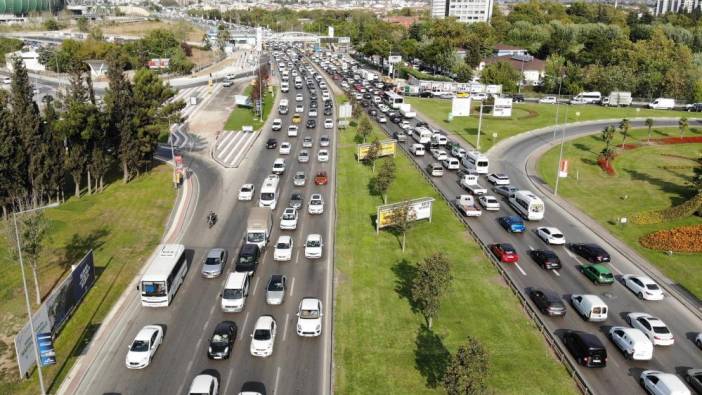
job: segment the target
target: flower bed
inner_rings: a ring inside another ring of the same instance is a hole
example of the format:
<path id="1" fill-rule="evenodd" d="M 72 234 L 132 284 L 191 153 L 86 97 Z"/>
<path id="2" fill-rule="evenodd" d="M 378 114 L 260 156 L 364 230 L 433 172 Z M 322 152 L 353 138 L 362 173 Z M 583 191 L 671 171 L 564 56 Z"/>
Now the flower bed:
<path id="1" fill-rule="evenodd" d="M 647 248 L 664 251 L 685 252 L 702 252 L 702 225 L 692 225 L 688 226 L 684 226 L 671 229 L 654 232 L 644 236 L 639 239 L 640 244 Z"/>
<path id="2" fill-rule="evenodd" d="M 608 160 L 602 156 L 598 158 L 597 162 L 600 167 L 604 171 L 609 175 L 616 175 L 616 171 L 614 169 L 611 164 L 611 160 Z"/>

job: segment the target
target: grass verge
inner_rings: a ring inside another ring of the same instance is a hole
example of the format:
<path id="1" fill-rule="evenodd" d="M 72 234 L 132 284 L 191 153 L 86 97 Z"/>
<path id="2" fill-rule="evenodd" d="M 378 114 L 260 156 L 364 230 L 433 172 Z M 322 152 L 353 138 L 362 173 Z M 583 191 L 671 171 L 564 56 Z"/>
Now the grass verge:
<path id="1" fill-rule="evenodd" d="M 558 111 L 558 123 L 556 119 L 557 106 L 550 104 L 520 103 L 514 105 L 511 118 L 494 118 L 484 113 L 481 126 L 480 149 L 486 151 L 499 141 L 523 132 L 548 126 L 563 122 L 590 121 L 588 120 L 645 117 L 691 117 L 690 113 L 679 111 L 657 110 L 629 108 L 614 108 L 589 105 L 576 106 L 560 105 Z M 406 101 L 423 114 L 427 116 L 444 129 L 460 136 L 475 147 L 477 142 L 477 129 L 479 121 L 479 103 L 472 106 L 471 117 L 458 117 L 449 122 L 446 117 L 451 110 L 451 100 L 407 97 Z M 576 117 L 576 111 L 581 114 Z M 493 137 L 494 132 L 498 137 Z"/>
<path id="2" fill-rule="evenodd" d="M 272 85 L 272 90 L 264 94 L 264 101 L 262 121 L 260 121 L 251 108 L 239 107 L 235 107 L 230 114 L 224 126 L 224 130 L 235 131 L 240 131 L 243 126 L 249 125 L 254 127 L 254 130 L 258 130 L 262 127 L 270 113 L 274 102 L 276 89 Z M 247 96 L 251 95 L 252 85 L 248 85 L 244 90 L 243 95 Z"/>
<path id="3" fill-rule="evenodd" d="M 54 393 L 89 339 L 96 332 L 105 316 L 133 278 L 160 240 L 164 230 L 164 225 L 173 205 L 174 193 L 171 182 L 172 170 L 164 164 L 125 185 L 118 181 L 110 185 L 101 193 L 70 200 L 57 208 L 45 210 L 50 223 L 48 234 L 39 268 L 39 275 L 44 295 L 90 248 L 94 248 L 94 261 L 96 268 L 96 283 L 59 335 L 55 343 L 58 364 L 43 369 L 44 379 L 49 391 Z M 20 273 L 17 265 L 10 258 L 6 243 L 0 243 L 0 311 L 3 318 L 0 331 L 4 344 L 2 354 L 2 370 L 0 374 L 0 393 L 39 394 L 38 382 L 35 374 L 28 380 L 19 381 L 12 340 L 26 320 Z"/>
<path id="4" fill-rule="evenodd" d="M 650 262 L 660 268 L 664 274 L 680 284 L 697 297 L 702 299 L 702 267 L 699 263 L 702 253 L 675 253 L 669 256 L 662 252 L 644 248 L 638 243 L 639 238 L 651 232 L 685 225 L 702 224 L 702 219 L 694 216 L 683 219 L 649 225 L 619 224 L 618 218 L 628 217 L 637 212 L 660 209 L 679 204 L 693 196 L 694 192 L 690 186 L 695 161 L 702 153 L 702 144 L 654 145 L 621 152 L 612 163 L 617 175 L 607 176 L 596 163 L 599 152 L 605 147 L 598 134 L 566 142 L 563 157 L 569 160 L 569 175 L 559 181 L 559 194 L 573 203 L 603 226 L 610 232 L 633 248 Z M 553 187 L 559 154 L 559 147 L 555 147 L 542 156 L 538 164 L 538 169 L 543 179 Z M 654 129 L 653 137 L 679 136 L 677 129 Z M 648 130 L 634 130 L 627 141 L 638 140 L 645 142 Z M 702 130 L 693 130 L 687 135 L 699 135 Z M 621 136 L 616 136 L 615 143 L 621 143 Z"/>
<path id="5" fill-rule="evenodd" d="M 119 22 L 108 22 L 97 24 L 101 29 L 104 34 L 113 35 L 130 35 L 142 37 L 154 30 L 161 29 L 173 32 L 177 40 L 196 42 L 202 42 L 206 32 L 199 27 L 186 21 L 179 21 L 175 22 L 167 21 L 142 21 L 138 22 L 127 23 Z"/>
<path id="6" fill-rule="evenodd" d="M 577 391 L 564 369 L 551 355 L 543 339 L 520 309 L 519 303 L 443 200 L 418 173 L 407 157 L 397 154 L 397 177 L 389 191 L 388 202 L 420 197 L 435 197 L 433 221 L 417 223 L 407 234 L 407 250 L 402 254 L 399 238 L 385 230 L 376 236 L 373 217 L 382 199 L 368 191 L 372 175 L 369 167 L 355 162 L 355 127 L 340 131 L 337 172 L 337 212 L 335 258 L 336 265 L 335 336 L 335 392 L 339 394 L 422 394 L 443 393 L 441 381 L 449 356 L 469 336 L 474 336 L 486 346 L 490 355 L 490 373 L 487 381 L 492 392 L 502 394 L 573 394 Z M 427 329 L 420 314 L 414 311 L 408 299 L 409 284 L 416 263 L 434 252 L 444 252 L 451 261 L 454 280 L 431 330 Z"/>

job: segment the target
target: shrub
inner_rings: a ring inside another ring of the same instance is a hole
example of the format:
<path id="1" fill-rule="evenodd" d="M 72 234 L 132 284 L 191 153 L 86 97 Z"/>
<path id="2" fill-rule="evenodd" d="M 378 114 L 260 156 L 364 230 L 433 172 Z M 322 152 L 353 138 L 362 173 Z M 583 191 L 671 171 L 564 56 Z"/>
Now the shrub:
<path id="1" fill-rule="evenodd" d="M 702 252 L 702 225 L 692 225 L 674 228 L 667 230 L 663 230 L 651 233 L 644 236 L 639 239 L 640 244 L 644 247 L 657 250 L 683 252 Z"/>
<path id="2" fill-rule="evenodd" d="M 636 224 L 654 224 L 686 217 L 692 215 L 698 211 L 702 205 L 702 193 L 696 195 L 692 198 L 679 205 L 664 209 L 644 212 L 634 214 L 631 218 L 631 221 Z"/>

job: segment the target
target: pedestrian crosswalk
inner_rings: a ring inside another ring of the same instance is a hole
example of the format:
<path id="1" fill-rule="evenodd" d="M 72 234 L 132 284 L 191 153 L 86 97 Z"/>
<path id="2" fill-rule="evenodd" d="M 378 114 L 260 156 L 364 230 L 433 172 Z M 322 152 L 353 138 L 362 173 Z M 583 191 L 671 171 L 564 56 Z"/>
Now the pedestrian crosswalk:
<path id="1" fill-rule="evenodd" d="M 238 167 L 246 155 L 246 154 L 258 137 L 259 132 L 224 131 L 217 139 L 213 153 L 213 158 L 219 163 L 225 167 Z"/>

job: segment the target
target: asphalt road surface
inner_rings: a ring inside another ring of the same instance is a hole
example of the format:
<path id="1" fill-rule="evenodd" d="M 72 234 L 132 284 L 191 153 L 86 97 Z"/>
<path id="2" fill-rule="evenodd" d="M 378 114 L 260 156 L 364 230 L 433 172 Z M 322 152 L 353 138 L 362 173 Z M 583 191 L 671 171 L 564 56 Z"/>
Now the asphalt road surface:
<path id="1" fill-rule="evenodd" d="M 237 393 L 246 382 L 262 383 L 268 394 L 325 394 L 330 392 L 332 292 L 334 194 L 335 129 L 323 130 L 321 93 L 317 86 L 319 106 L 318 127 L 306 130 L 305 125 L 310 100 L 308 88 L 297 90 L 292 87 L 286 95 L 294 107 L 296 93 L 303 93 L 305 110 L 298 137 L 288 138 L 286 132 L 293 113 L 283 116 L 272 114 L 272 118 L 282 117 L 283 129 L 279 132 L 271 132 L 269 121 L 240 168 L 224 170 L 202 155 L 185 156 L 185 161 L 197 175 L 199 186 L 199 199 L 196 210 L 182 240 L 191 256 L 190 267 L 184 283 L 168 308 L 149 308 L 141 306 L 137 290 L 130 290 L 129 311 L 125 319 L 113 324 L 112 333 L 102 348 L 102 354 L 83 377 L 77 394 L 181 394 L 186 392 L 193 378 L 202 372 L 211 372 L 220 377 L 220 393 Z M 223 247 L 229 250 L 230 259 L 225 270 L 230 273 L 243 240 L 249 209 L 257 205 L 261 183 L 270 173 L 273 161 L 280 156 L 277 149 L 267 150 L 264 145 L 269 137 L 292 142 L 292 154 L 287 156 L 287 168 L 280 181 L 280 199 L 273 213 L 274 230 L 253 278 L 244 311 L 240 313 L 222 313 L 219 296 L 228 274 L 212 279 L 200 277 L 201 262 L 210 248 Z M 127 370 L 124 360 L 127 348 L 140 328 L 148 324 L 160 324 L 166 329 L 165 339 L 150 366 L 142 370 Z M 324 308 L 324 320 L 321 337 L 303 338 L 296 335 L 296 314 L 299 301 L 307 296 L 321 298 Z M 250 339 L 256 319 L 267 314 L 273 315 L 279 325 L 273 355 L 267 358 L 252 357 L 249 352 Z M 216 325 L 223 320 L 232 320 L 238 325 L 238 335 L 230 360 L 214 361 L 207 359 L 208 341 Z M 302 192 L 305 202 L 297 230 L 280 232 L 279 219 L 293 191 Z M 270 276 L 275 273 L 287 275 L 288 289 L 284 304 L 276 307 L 265 304 L 265 289 Z M 281 232 L 294 236 L 293 261 L 282 263 L 273 261 L 273 247 Z M 314 261 L 304 258 L 304 241 L 308 233 L 321 233 L 325 242 L 323 258 Z M 312 193 L 323 193 L 325 208 L 323 215 L 307 215 L 306 206 Z M 331 138 L 329 163 L 320 163 L 315 159 L 321 135 L 327 135 Z M 314 147 L 309 149 L 311 156 L 309 163 L 297 163 L 296 156 L 306 135 L 314 137 Z M 257 189 L 252 202 L 237 201 L 239 185 L 252 182 Z M 330 177 L 329 185 L 315 186 L 312 180 L 316 171 L 327 170 Z M 297 170 L 304 170 L 309 180 L 304 187 L 293 187 L 292 178 Z M 210 230 L 206 223 L 206 214 L 212 208 L 220 219 Z"/>
<path id="2" fill-rule="evenodd" d="M 694 336 L 702 330 L 702 323 L 696 315 L 676 299 L 667 295 L 662 302 L 641 301 L 618 281 L 609 286 L 596 286 L 579 271 L 579 267 L 586 262 L 563 246 L 547 246 L 536 234 L 536 227 L 553 226 L 560 229 L 568 242 L 596 242 L 606 249 L 612 257 L 612 263 L 608 265 L 617 279 L 623 274 L 644 274 L 635 264 L 612 247 L 608 240 L 609 235 L 598 235 L 583 225 L 581 221 L 544 197 L 546 207 L 544 220 L 526 222 L 528 230 L 523 234 L 508 234 L 497 222 L 498 217 L 516 214 L 504 198 L 489 191 L 501 201 L 500 212 L 483 211 L 482 217 L 466 219 L 466 223 L 474 230 L 484 244 L 507 242 L 515 246 L 520 256 L 519 264 L 504 264 L 510 277 L 525 295 L 530 287 L 548 288 L 558 293 L 568 305 L 566 317 L 562 318 L 543 317 L 548 330 L 560 338 L 565 329 L 579 330 L 596 334 L 608 350 L 608 366 L 603 369 L 590 369 L 578 366 L 578 370 L 596 394 L 628 394 L 644 392 L 638 384 L 639 375 L 643 370 L 652 369 L 683 375 L 687 369 L 702 367 L 702 352 L 693 344 Z M 607 337 L 608 330 L 613 326 L 628 326 L 624 318 L 628 312 L 645 312 L 656 316 L 665 322 L 675 337 L 675 345 L 667 347 L 655 346 L 653 361 L 629 361 Z M 538 134 L 529 134 L 523 137 L 505 142 L 500 151 L 490 155 L 490 172 L 503 172 L 510 176 L 512 185 L 522 189 L 535 190 L 525 171 L 527 159 L 536 150 L 553 142 L 551 131 Z M 609 307 L 609 318 L 603 323 L 586 322 L 569 304 L 570 294 L 598 294 Z M 564 267 L 560 270 L 544 270 L 527 255 L 531 249 L 551 248 L 560 258 Z M 458 183 L 456 172 L 446 171 L 442 177 L 431 177 L 432 181 L 445 197 L 453 198 L 460 194 L 468 194 Z M 594 125 L 568 127 L 564 130 L 567 138 L 601 131 L 608 123 L 603 122 Z M 436 162 L 428 150 L 425 156 L 419 157 L 408 154 L 423 170 L 428 164 Z M 391 136 L 401 128 L 390 121 L 380 125 Z M 656 126 L 677 126 L 677 120 L 656 121 Z M 479 183 L 491 190 L 491 184 L 482 176 Z M 407 142 L 399 144 L 405 149 L 415 142 L 410 136 Z M 632 127 L 643 127 L 643 121 L 632 121 Z M 453 139 L 467 149 L 471 148 L 466 142 Z"/>

